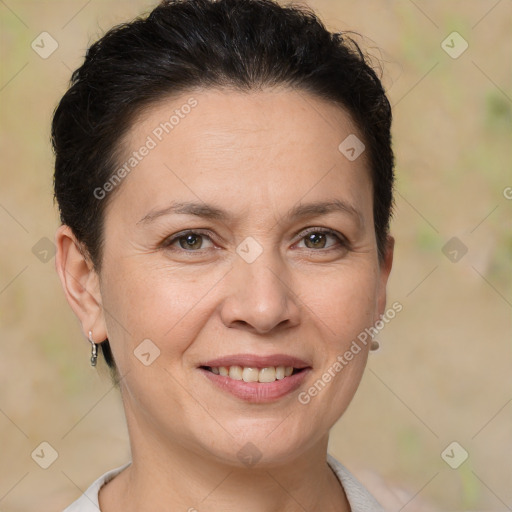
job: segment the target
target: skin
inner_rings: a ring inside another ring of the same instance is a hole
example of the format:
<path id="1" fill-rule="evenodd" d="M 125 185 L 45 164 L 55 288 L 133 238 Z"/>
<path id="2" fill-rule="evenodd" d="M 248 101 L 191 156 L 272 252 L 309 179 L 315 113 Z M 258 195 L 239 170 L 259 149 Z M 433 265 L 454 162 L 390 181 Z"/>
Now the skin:
<path id="1" fill-rule="evenodd" d="M 350 511 L 344 490 L 326 462 L 329 430 L 347 408 L 356 391 L 367 361 L 368 345 L 307 405 L 300 404 L 296 396 L 314 383 L 347 350 L 357 335 L 377 321 L 386 308 L 386 285 L 392 264 L 394 241 L 390 236 L 385 259 L 379 263 L 373 222 L 371 178 L 365 154 L 350 162 L 338 149 L 340 142 L 358 131 L 345 110 L 305 93 L 282 88 L 248 93 L 202 90 L 156 104 L 135 122 L 123 144 L 127 155 L 141 146 L 154 129 L 192 95 L 199 103 L 125 178 L 106 209 L 104 254 L 101 275 L 95 272 L 68 226 L 58 228 L 56 266 L 69 304 L 81 322 L 85 336 L 91 330 L 96 343 L 108 337 L 122 378 L 120 387 L 129 431 L 133 464 L 99 491 L 102 512 L 169 510 L 210 510 L 260 512 L 312 510 Z M 248 403 L 218 389 L 196 368 L 202 361 L 237 353 L 294 355 L 307 361 L 313 369 L 300 389 L 274 402 L 265 404 Z M 152 210 L 168 206 L 172 200 L 211 204 L 232 214 L 232 219 L 223 221 L 179 214 L 163 216 L 149 223 L 138 222 Z M 290 219 L 285 216 L 297 204 L 341 199 L 357 207 L 361 218 L 340 212 Z M 161 354 L 147 367 L 132 354 L 143 339 L 151 339 Z M 254 262 L 248 263 L 235 252 L 238 245 L 250 235 L 264 250 Z M 350 240 L 348 249 L 330 234 L 310 244 L 305 228 L 329 228 Z M 236 453 L 250 441 L 262 453 L 258 464 L 246 467 Z M 207 236 L 192 240 L 191 248 L 183 238 L 166 247 L 161 242 L 186 229 L 208 231 Z"/>

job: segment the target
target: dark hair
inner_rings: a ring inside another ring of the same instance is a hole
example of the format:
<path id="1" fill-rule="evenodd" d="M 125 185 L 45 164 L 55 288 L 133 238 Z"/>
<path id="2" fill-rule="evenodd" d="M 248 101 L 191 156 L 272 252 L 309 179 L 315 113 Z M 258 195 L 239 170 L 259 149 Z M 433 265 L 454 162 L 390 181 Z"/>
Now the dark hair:
<path id="1" fill-rule="evenodd" d="M 379 261 L 383 260 L 393 209 L 394 157 L 391 145 L 391 108 L 381 82 L 357 43 L 346 34 L 329 32 L 312 10 L 303 6 L 281 6 L 272 0 L 168 0 L 162 2 L 147 16 L 114 27 L 87 50 L 84 63 L 72 75 L 70 88 L 64 95 L 55 111 L 52 126 L 52 143 L 56 157 L 54 181 L 55 197 L 58 201 L 61 222 L 70 226 L 97 271 L 101 271 L 104 211 L 115 190 L 99 201 L 93 191 L 110 180 L 118 165 L 122 139 L 144 109 L 167 97 L 199 88 L 227 88 L 244 91 L 281 85 L 307 92 L 342 106 L 350 113 L 363 138 L 373 181 L 373 209 Z M 100 345 L 109 368 L 116 370 L 108 339 Z"/>

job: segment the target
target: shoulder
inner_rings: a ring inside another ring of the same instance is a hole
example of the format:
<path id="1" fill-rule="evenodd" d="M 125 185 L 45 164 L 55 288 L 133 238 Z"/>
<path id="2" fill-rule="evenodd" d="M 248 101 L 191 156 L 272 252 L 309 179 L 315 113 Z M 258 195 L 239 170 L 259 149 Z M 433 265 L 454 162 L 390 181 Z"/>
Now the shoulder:
<path id="1" fill-rule="evenodd" d="M 79 498 L 66 508 L 63 512 L 96 512 L 100 511 L 98 497 L 100 488 L 111 480 L 127 467 L 131 464 L 131 461 L 119 467 L 111 470 L 105 473 L 92 483 L 89 487 Z"/>
<path id="2" fill-rule="evenodd" d="M 384 508 L 377 501 L 369 492 L 354 476 L 351 472 L 331 455 L 327 453 L 327 461 L 329 465 L 334 471 L 341 483 L 343 487 L 352 512 L 385 512 Z"/>

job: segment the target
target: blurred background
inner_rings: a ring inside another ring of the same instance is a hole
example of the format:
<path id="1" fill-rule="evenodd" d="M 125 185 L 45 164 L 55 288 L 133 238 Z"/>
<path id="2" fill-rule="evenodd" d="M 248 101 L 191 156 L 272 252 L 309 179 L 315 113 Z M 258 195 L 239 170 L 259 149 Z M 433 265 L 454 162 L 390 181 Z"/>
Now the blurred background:
<path id="1" fill-rule="evenodd" d="M 308 2 L 331 30 L 351 30 L 364 34 L 364 47 L 382 63 L 382 78 L 394 108 L 394 147 L 397 161 L 396 210 L 391 230 L 396 239 L 394 264 L 388 288 L 388 306 L 399 300 L 404 309 L 380 332 L 380 350 L 371 354 L 364 379 L 348 410 L 332 430 L 330 452 L 347 466 L 390 511 L 512 511 L 512 264 L 512 74 L 511 65 L 512 3 L 508 0 L 421 1 L 417 0 L 312 0 Z M 0 0 L 0 124 L 0 219 L 0 512 L 61 511 L 103 473 L 130 460 L 126 428 L 119 393 L 112 385 L 103 362 L 94 370 L 89 364 L 90 347 L 68 305 L 55 272 L 54 233 L 59 224 L 57 210 L 52 201 L 52 155 L 48 136 L 52 112 L 66 88 L 72 71 L 81 64 L 86 48 L 110 27 L 151 9 L 155 2 L 101 0 Z M 46 470 L 37 456 L 41 449 L 58 457 Z"/>

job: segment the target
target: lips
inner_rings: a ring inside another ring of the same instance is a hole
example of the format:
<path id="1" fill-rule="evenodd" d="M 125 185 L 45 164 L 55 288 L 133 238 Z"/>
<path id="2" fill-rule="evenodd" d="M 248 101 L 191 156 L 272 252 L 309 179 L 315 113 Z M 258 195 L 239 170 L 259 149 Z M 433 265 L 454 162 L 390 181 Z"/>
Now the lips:
<path id="1" fill-rule="evenodd" d="M 269 403 L 283 398 L 298 389 L 302 384 L 312 369 L 311 365 L 305 360 L 294 356 L 283 354 L 276 354 L 264 356 L 251 354 L 237 354 L 204 361 L 197 368 L 216 388 L 246 402 L 257 403 Z"/>

